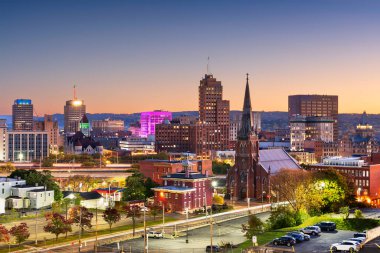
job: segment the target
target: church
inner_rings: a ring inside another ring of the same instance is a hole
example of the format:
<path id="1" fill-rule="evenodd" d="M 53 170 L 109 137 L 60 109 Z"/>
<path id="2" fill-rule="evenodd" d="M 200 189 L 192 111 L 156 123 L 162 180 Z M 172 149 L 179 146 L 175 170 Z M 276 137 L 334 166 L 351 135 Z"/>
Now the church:
<path id="1" fill-rule="evenodd" d="M 257 199 L 267 199 L 271 197 L 270 181 L 270 177 L 282 169 L 301 169 L 297 161 L 282 149 L 277 149 L 259 150 L 259 142 L 257 134 L 254 130 L 249 84 L 248 73 L 247 75 L 244 102 L 243 107 L 241 127 L 238 133 L 237 142 L 235 148 L 235 166 L 229 170 L 227 176 L 226 184 L 227 195 L 233 200 L 238 200 Z"/>

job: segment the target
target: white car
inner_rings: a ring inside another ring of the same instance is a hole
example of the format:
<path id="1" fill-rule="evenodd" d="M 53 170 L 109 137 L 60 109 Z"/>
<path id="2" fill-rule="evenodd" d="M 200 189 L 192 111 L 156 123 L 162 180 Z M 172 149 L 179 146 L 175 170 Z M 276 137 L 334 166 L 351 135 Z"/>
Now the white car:
<path id="1" fill-rule="evenodd" d="M 143 206 L 140 208 L 141 212 L 145 212 L 143 211 L 147 212 L 150 210 L 147 208 L 147 207 Z"/>
<path id="2" fill-rule="evenodd" d="M 330 248 L 332 252 L 340 251 L 351 252 L 349 253 L 358 252 L 360 249 L 360 245 L 358 242 L 350 241 L 349 241 L 346 240 L 339 243 L 332 244 Z"/>
<path id="3" fill-rule="evenodd" d="M 163 234 L 160 232 L 154 231 L 151 231 L 147 232 L 147 237 L 149 238 L 153 238 L 158 239 L 163 238 Z"/>

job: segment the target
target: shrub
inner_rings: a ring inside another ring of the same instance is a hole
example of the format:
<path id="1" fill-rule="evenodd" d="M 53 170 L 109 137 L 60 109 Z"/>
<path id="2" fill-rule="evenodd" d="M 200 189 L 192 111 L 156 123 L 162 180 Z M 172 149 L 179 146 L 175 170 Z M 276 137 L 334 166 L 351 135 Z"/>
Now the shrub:
<path id="1" fill-rule="evenodd" d="M 347 219 L 349 216 L 349 207 L 347 206 L 343 206 L 345 207 L 341 207 L 339 210 L 339 214 L 340 213 L 342 214 L 344 219 Z"/>
<path id="2" fill-rule="evenodd" d="M 300 213 L 299 212 L 295 212 L 290 209 L 287 207 L 283 206 L 279 206 L 276 210 L 272 211 L 272 212 L 268 220 L 268 224 L 271 229 L 279 229 L 287 227 L 292 227 L 298 225 L 302 223 L 302 218 Z"/>
<path id="3" fill-rule="evenodd" d="M 357 209 L 356 209 L 354 214 L 355 218 L 360 219 L 364 217 L 361 210 Z"/>

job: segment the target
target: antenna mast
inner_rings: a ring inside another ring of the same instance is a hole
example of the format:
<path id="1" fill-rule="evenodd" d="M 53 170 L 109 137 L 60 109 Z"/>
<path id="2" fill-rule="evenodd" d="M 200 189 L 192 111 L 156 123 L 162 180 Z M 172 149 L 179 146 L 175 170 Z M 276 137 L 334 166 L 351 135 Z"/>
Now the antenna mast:
<path id="1" fill-rule="evenodd" d="M 73 88 L 74 100 L 77 100 L 76 93 L 76 85 L 74 85 Z"/>
<path id="2" fill-rule="evenodd" d="M 209 63 L 210 57 L 208 57 L 207 60 L 207 68 L 206 72 L 209 76 L 210 73 L 209 72 Z"/>

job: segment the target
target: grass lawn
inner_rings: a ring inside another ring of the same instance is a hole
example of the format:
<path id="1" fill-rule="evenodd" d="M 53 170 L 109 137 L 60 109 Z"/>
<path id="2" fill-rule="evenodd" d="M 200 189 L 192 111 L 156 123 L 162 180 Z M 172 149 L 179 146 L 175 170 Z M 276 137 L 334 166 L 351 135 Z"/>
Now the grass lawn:
<path id="1" fill-rule="evenodd" d="M 286 232 L 297 230 L 307 226 L 313 225 L 319 222 L 324 221 L 331 221 L 336 223 L 338 230 L 342 230 L 361 231 L 370 229 L 375 227 L 380 226 L 380 220 L 368 219 L 353 219 L 355 218 L 344 220 L 343 218 L 339 218 L 330 214 L 326 214 L 320 216 L 310 217 L 305 220 L 301 225 L 293 227 L 285 228 L 274 231 L 268 231 L 257 235 L 258 243 L 259 245 L 263 245 L 271 241 L 275 238 L 285 235 Z M 243 243 L 238 245 L 238 247 L 235 252 L 240 252 L 241 249 L 245 249 L 252 246 L 252 240 L 248 240 Z"/>

